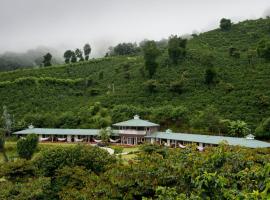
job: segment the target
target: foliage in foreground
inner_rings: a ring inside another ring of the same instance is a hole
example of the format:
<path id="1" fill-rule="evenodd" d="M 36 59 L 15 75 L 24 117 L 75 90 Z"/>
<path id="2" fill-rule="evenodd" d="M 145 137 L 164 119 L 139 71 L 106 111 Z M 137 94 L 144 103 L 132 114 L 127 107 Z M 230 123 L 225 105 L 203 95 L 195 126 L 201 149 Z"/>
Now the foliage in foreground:
<path id="1" fill-rule="evenodd" d="M 23 138 L 19 139 L 17 143 L 17 152 L 20 158 L 21 158 L 25 159 L 30 160 L 32 157 L 37 148 L 38 144 L 38 136 L 35 134 L 30 134 Z"/>
<path id="2" fill-rule="evenodd" d="M 106 151 L 95 147 L 84 146 L 62 147 L 51 148 L 40 152 L 38 156 L 32 160 L 19 160 L 7 163 L 0 167 L 0 185 L 1 189 L 0 194 L 0 199 L 142 199 L 146 200 L 155 199 L 162 199 L 166 200 L 175 199 L 215 199 L 219 200 L 226 199 L 269 199 L 270 181 L 269 149 L 248 149 L 237 147 L 230 147 L 223 144 L 215 148 L 209 148 L 203 153 L 196 151 L 195 147 L 191 146 L 185 149 L 170 149 L 152 145 L 147 145 L 142 147 L 142 151 L 136 159 L 132 160 L 128 163 L 122 163 L 121 159 L 117 161 L 114 156 L 109 155 Z"/>

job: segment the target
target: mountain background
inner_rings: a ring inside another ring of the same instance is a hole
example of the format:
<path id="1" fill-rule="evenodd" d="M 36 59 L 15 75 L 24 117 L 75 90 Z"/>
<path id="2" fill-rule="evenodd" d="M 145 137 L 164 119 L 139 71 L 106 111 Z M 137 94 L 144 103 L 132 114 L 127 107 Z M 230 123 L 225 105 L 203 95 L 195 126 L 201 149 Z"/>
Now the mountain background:
<path id="1" fill-rule="evenodd" d="M 259 41 L 263 40 L 270 40 L 270 18 L 261 19 L 255 20 L 248 20 L 232 25 L 231 30 L 225 31 L 218 29 L 199 34 L 193 34 L 187 43 L 187 54 L 184 60 L 175 66 L 168 63 L 168 51 L 166 43 L 159 45 L 161 53 L 158 59 L 159 67 L 150 81 L 154 81 L 154 90 L 149 90 L 149 78 L 144 66 L 144 61 L 141 50 L 131 55 L 115 56 L 110 56 L 72 64 L 55 65 L 50 67 L 43 67 L 32 69 L 26 69 L 0 73 L 0 107 L 6 106 L 13 119 L 17 129 L 24 128 L 30 123 L 43 127 L 80 127 L 87 128 L 104 126 L 112 123 L 130 118 L 134 114 L 139 114 L 144 118 L 149 119 L 161 124 L 161 129 L 171 128 L 175 131 L 214 133 L 222 129 L 210 128 L 211 124 L 197 127 L 194 121 L 201 114 L 209 114 L 209 122 L 212 116 L 218 117 L 219 119 L 244 120 L 253 132 L 261 121 L 270 116 L 270 64 L 264 59 L 258 57 L 256 51 Z M 205 72 L 207 66 L 210 61 L 217 73 L 217 79 L 214 85 L 206 85 L 205 80 Z M 170 90 L 171 85 L 180 80 L 184 82 L 180 93 Z M 236 48 L 239 53 L 239 57 L 231 57 L 229 51 L 231 47 Z M 26 62 L 34 62 L 32 58 Z"/>

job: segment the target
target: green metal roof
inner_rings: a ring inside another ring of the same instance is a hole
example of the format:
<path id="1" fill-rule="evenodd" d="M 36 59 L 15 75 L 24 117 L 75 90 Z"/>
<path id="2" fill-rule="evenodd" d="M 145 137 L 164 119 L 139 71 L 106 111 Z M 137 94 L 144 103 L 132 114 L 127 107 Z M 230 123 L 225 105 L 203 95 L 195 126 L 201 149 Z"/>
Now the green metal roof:
<path id="1" fill-rule="evenodd" d="M 64 129 L 42 128 L 31 128 L 23 130 L 16 132 L 12 133 L 15 134 L 29 134 L 33 133 L 39 135 L 83 135 L 90 136 L 88 135 L 94 136 L 99 134 L 100 129 Z M 118 134 L 118 130 L 113 130 L 113 132 L 116 136 Z"/>
<path id="2" fill-rule="evenodd" d="M 121 122 L 120 122 L 112 125 L 115 126 L 130 127 L 156 127 L 160 125 L 153 123 L 146 120 L 144 120 L 140 119 L 138 115 L 136 115 L 135 114 L 134 119 L 129 120 Z"/>
<path id="3" fill-rule="evenodd" d="M 270 147 L 270 143 L 257 140 L 253 139 L 240 138 L 234 137 L 219 136 L 205 135 L 196 134 L 178 133 L 157 132 L 145 137 L 152 138 L 167 139 L 174 140 L 192 142 L 204 143 L 209 144 L 219 144 L 224 141 L 227 141 L 229 145 L 233 145 L 235 146 L 237 145 L 252 148 L 263 148 Z"/>

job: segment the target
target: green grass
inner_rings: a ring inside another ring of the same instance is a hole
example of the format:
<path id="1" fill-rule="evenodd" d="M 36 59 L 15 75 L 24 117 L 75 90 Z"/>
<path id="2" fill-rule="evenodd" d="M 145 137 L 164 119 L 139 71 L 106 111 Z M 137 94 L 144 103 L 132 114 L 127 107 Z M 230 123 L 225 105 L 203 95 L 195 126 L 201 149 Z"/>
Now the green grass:
<path id="1" fill-rule="evenodd" d="M 139 150 L 139 147 L 137 146 L 133 146 L 135 147 L 124 147 L 123 152 L 124 153 L 128 153 L 135 152 Z"/>

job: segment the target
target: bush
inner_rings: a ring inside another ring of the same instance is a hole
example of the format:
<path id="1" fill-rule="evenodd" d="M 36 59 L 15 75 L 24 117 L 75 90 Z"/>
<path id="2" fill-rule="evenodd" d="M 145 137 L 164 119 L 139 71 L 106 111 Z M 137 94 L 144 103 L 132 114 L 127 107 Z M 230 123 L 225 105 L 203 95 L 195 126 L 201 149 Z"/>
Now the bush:
<path id="1" fill-rule="evenodd" d="M 174 81 L 176 82 L 172 82 L 170 85 L 170 91 L 175 92 L 179 94 L 181 94 L 183 91 L 183 85 L 184 87 L 183 81 Z"/>
<path id="2" fill-rule="evenodd" d="M 257 48 L 257 52 L 259 57 L 266 59 L 268 61 L 270 61 L 270 41 L 262 40 L 259 43 L 259 44 Z"/>
<path id="3" fill-rule="evenodd" d="M 38 144 L 38 136 L 34 134 L 30 134 L 29 136 L 28 134 L 26 138 L 21 138 L 17 143 L 17 152 L 20 158 L 26 159 L 29 160 L 31 159 L 33 155 L 37 148 Z"/>
<path id="4" fill-rule="evenodd" d="M 156 89 L 158 85 L 158 82 L 155 80 L 149 80 L 144 83 L 146 90 L 150 92 L 151 93 L 156 92 Z"/>
<path id="5" fill-rule="evenodd" d="M 100 173 L 105 171 L 108 167 L 110 165 L 116 162 L 115 157 L 110 155 L 106 150 L 101 149 L 98 147 L 93 147 L 82 145 L 78 145 L 70 147 L 61 147 L 61 146 L 49 149 L 42 151 L 38 157 L 33 161 L 39 170 L 40 169 L 41 173 L 46 176 L 50 176 L 54 175 L 56 170 L 62 168 L 66 166 L 72 167 L 73 166 L 81 166 L 96 173 Z"/>
<path id="6" fill-rule="evenodd" d="M 217 74 L 214 68 L 209 68 L 205 70 L 205 83 L 208 85 L 215 83 L 215 81 Z"/>
<path id="7" fill-rule="evenodd" d="M 256 136 L 261 138 L 265 138 L 269 139 L 270 137 L 270 117 L 268 118 L 267 118 L 260 123 L 255 130 L 255 132 Z"/>

